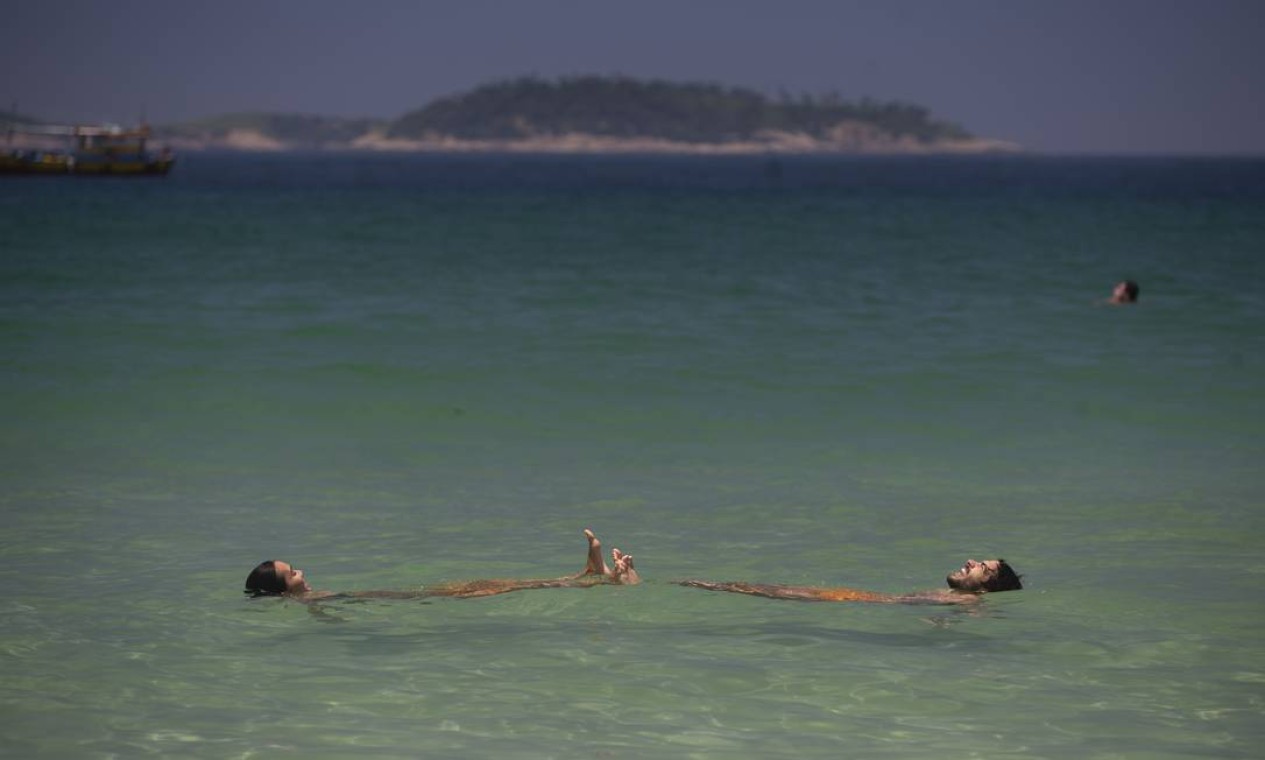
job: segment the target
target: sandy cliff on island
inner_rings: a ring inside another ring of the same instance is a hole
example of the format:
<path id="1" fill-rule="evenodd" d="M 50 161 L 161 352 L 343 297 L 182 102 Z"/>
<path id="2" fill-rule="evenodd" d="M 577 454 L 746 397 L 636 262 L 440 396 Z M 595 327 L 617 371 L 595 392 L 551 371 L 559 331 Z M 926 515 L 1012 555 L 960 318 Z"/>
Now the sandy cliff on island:
<path id="1" fill-rule="evenodd" d="M 821 139 L 801 132 L 767 130 L 748 139 L 720 142 L 687 142 L 648 137 L 624 138 L 578 133 L 532 135 L 508 139 L 469 139 L 431 133 L 420 139 L 393 138 L 376 129 L 351 140 L 298 144 L 284 142 L 255 130 L 236 129 L 225 134 L 164 139 L 163 143 L 179 150 L 225 150 L 274 152 L 292 150 L 356 151 L 415 153 L 481 153 L 646 154 L 740 155 L 749 154 L 977 154 L 1021 151 L 1021 146 L 1006 141 L 979 138 L 945 139 L 924 142 L 911 137 L 891 137 L 865 124 L 841 125 Z"/>

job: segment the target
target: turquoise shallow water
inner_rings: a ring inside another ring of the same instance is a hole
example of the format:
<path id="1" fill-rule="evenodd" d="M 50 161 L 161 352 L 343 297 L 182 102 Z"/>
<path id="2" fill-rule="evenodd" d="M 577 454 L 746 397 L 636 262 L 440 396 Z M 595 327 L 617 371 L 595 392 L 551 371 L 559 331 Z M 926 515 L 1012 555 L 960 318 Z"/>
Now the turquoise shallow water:
<path id="1" fill-rule="evenodd" d="M 1265 164 L 1253 161 L 1142 159 L 799 159 L 417 158 L 191 155 L 164 182 L 6 180 L 0 184 L 0 382 L 6 423 L 0 436 L 0 575 L 8 589 L 0 618 L 0 746 L 16 757 L 717 757 L 1253 757 L 1265 734 L 1262 560 Z M 403 588 L 458 578 L 557 576 L 580 568 L 585 526 L 638 557 L 641 587 L 537 591 L 479 600 L 336 602 L 317 607 L 241 595 L 245 573 L 264 557 L 291 560 L 323 589 Z M 934 587 L 966 558 L 1000 555 L 1025 574 L 1025 591 L 991 596 L 977 613 L 922 607 L 793 603 L 705 593 L 670 584 L 682 577 L 857 586 L 891 593 Z M 1126 309 L 1096 305 L 1123 276 L 1142 282 L 1142 302 Z"/>

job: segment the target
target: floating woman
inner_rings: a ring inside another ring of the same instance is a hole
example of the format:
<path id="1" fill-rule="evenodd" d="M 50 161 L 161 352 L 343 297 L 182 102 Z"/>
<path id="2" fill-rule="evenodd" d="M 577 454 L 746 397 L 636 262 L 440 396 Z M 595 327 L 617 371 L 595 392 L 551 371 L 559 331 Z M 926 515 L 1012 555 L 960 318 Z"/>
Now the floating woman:
<path id="1" fill-rule="evenodd" d="M 253 569 L 246 580 L 244 592 L 253 596 L 284 596 L 307 602 L 337 599 L 417 599 L 433 597 L 450 597 L 463 598 L 482 597 L 523 590 L 550 588 L 582 588 L 605 584 L 628 585 L 639 583 L 640 578 L 634 566 L 633 557 L 616 548 L 612 550 L 612 563 L 608 565 L 603 556 L 600 541 L 591 530 L 585 529 L 584 534 L 589 544 L 585 567 L 577 574 L 548 579 L 488 579 L 441 585 L 413 590 L 390 590 L 339 592 L 315 591 L 309 586 L 303 571 L 284 561 L 270 560 L 261 563 Z"/>

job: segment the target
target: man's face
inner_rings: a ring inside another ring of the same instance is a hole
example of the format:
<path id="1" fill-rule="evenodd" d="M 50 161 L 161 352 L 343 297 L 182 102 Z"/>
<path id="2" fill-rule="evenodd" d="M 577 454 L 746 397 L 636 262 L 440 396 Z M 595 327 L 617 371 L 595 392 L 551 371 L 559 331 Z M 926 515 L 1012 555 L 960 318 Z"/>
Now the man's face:
<path id="1" fill-rule="evenodd" d="M 979 561 L 969 558 L 962 567 L 948 576 L 946 580 L 950 587 L 957 590 L 975 592 L 984 590 L 987 584 L 999 575 L 1000 562 L 996 560 Z"/>

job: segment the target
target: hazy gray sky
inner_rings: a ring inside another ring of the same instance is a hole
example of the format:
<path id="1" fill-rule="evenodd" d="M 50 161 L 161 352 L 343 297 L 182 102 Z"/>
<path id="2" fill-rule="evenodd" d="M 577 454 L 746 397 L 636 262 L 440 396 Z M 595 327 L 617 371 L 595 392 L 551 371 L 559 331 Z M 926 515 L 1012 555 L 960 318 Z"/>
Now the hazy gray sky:
<path id="1" fill-rule="evenodd" d="M 132 122 L 142 114 L 160 124 L 237 111 L 269 111 L 394 118 L 439 96 L 522 75 L 611 74 L 750 87 L 767 92 L 838 92 L 847 98 L 897 99 L 917 103 L 981 136 L 1008 139 L 1042 152 L 1265 153 L 1265 0 L 592 0 L 212 0 L 2 0 L 0 12 L 5 28 L 0 53 L 0 104 L 49 120 Z"/>

